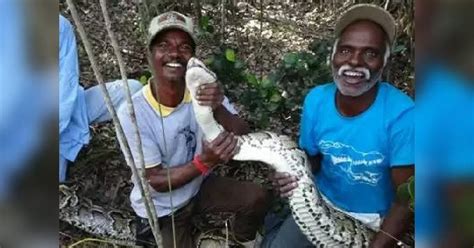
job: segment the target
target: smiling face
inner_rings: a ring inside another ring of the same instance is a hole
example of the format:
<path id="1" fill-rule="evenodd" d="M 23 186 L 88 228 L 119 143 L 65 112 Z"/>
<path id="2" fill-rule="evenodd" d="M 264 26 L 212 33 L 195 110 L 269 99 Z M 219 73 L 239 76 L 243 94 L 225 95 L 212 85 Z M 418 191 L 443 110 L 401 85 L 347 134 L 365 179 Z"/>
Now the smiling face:
<path id="1" fill-rule="evenodd" d="M 335 46 L 332 59 L 332 70 L 334 80 L 341 94 L 348 96 L 360 96 L 372 88 L 380 78 L 388 55 L 389 49 L 386 43 L 386 34 L 380 26 L 370 21 L 364 20 L 353 22 L 345 28 Z"/>
<path id="2" fill-rule="evenodd" d="M 164 80 L 171 82 L 177 82 L 184 81 L 187 61 L 193 56 L 193 43 L 191 38 L 187 33 L 177 29 L 170 29 L 159 34 L 152 42 L 151 49 L 153 56 L 155 71 L 160 82 Z"/>

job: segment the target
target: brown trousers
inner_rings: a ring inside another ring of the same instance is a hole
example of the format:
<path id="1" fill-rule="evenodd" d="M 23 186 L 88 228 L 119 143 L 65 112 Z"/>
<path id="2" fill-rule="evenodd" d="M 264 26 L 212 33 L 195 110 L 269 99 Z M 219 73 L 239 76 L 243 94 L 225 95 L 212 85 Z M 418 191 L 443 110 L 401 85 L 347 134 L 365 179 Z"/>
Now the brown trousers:
<path id="1" fill-rule="evenodd" d="M 264 217 L 270 205 L 271 195 L 264 189 L 255 183 L 238 181 L 234 179 L 210 175 L 201 186 L 200 192 L 193 198 L 189 204 L 175 212 L 174 217 L 176 236 L 176 247 L 181 248 L 188 248 L 195 247 L 195 238 L 192 234 L 194 233 L 194 227 L 192 221 L 192 217 L 197 214 L 201 215 L 211 213 L 230 212 L 235 214 L 235 218 L 230 222 L 230 227 L 237 239 L 243 242 L 254 239 L 258 228 L 262 225 Z M 159 218 L 159 222 L 163 241 L 164 248 L 173 247 L 173 241 L 171 215 Z M 150 231 L 144 232 L 137 229 L 137 233 L 143 233 L 137 235 L 137 239 L 144 239 L 149 240 L 154 238 Z M 145 245 L 142 243 L 136 243 L 139 245 Z"/>

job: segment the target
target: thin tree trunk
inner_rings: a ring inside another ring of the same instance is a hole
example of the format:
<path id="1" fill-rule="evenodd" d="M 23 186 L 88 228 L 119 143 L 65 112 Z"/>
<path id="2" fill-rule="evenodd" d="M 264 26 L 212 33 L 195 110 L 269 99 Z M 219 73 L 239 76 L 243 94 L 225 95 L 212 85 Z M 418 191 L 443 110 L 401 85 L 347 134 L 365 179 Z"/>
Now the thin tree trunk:
<path id="1" fill-rule="evenodd" d="M 195 17 L 197 18 L 198 22 L 200 21 L 202 16 L 201 11 L 201 5 L 199 0 L 194 0 L 194 7 Z"/>
<path id="2" fill-rule="evenodd" d="M 263 5 L 263 0 L 260 0 L 260 41 L 264 40 L 263 39 L 263 34 L 262 36 L 263 30 L 263 16 L 264 12 Z M 261 57 L 257 59 L 260 60 L 260 69 L 259 67 L 260 75 L 260 79 L 263 80 L 263 62 Z M 262 51 L 263 47 L 263 42 L 260 42 L 260 52 Z"/>
<path id="3" fill-rule="evenodd" d="M 160 247 L 162 247 L 162 240 L 155 206 L 154 206 L 145 177 L 145 165 L 142 144 L 136 119 L 136 115 L 134 109 L 130 91 L 128 86 L 125 66 L 123 60 L 117 40 L 113 32 L 109 15 L 105 0 L 100 0 L 100 4 L 105 22 L 107 31 L 113 47 L 115 55 L 117 58 L 125 92 L 127 101 L 127 106 L 131 120 L 133 126 L 139 153 L 139 166 L 141 169 L 140 174 L 134 164 L 131 167 L 136 180 L 139 184 L 139 186 L 142 196 L 145 200 L 145 204 L 148 218 L 156 243 Z"/>
<path id="4" fill-rule="evenodd" d="M 226 0 L 221 0 L 221 44 L 224 44 L 225 40 L 225 12 L 226 14 L 225 8 L 225 4 Z"/>

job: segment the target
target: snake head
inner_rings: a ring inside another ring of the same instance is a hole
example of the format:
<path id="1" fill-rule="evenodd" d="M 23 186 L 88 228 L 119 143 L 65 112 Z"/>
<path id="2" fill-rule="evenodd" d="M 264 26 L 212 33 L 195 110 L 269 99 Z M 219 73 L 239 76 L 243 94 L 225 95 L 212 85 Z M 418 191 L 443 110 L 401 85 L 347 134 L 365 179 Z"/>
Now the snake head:
<path id="1" fill-rule="evenodd" d="M 203 62 L 195 57 L 193 57 L 189 59 L 187 65 L 187 70 L 188 70 L 194 67 L 198 67 L 201 68 L 207 72 L 205 73 L 207 73 L 215 79 L 217 79 L 217 75 L 209 69 L 206 66 Z"/>
<path id="2" fill-rule="evenodd" d="M 216 74 L 207 68 L 203 62 L 196 58 L 193 57 L 188 60 L 186 74 L 185 78 L 187 86 L 193 96 L 196 90 L 200 85 L 208 83 L 214 83 L 217 79 Z"/>

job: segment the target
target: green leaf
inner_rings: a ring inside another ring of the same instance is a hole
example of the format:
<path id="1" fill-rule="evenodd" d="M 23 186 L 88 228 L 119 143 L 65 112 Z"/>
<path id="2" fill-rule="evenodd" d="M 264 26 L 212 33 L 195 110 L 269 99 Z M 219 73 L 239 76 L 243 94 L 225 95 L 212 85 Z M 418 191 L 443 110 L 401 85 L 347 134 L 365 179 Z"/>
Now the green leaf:
<path id="1" fill-rule="evenodd" d="M 295 53 L 291 53 L 286 55 L 285 55 L 283 60 L 285 68 L 290 68 L 296 64 L 298 60 L 298 55 Z"/>
<path id="2" fill-rule="evenodd" d="M 413 177 L 414 176 L 410 177 L 409 181 L 408 182 L 408 189 L 410 196 L 411 200 L 415 199 L 415 185 Z"/>
<path id="3" fill-rule="evenodd" d="M 211 65 L 214 61 L 214 59 L 212 58 L 208 58 L 203 61 L 206 66 L 207 66 Z"/>
<path id="4" fill-rule="evenodd" d="M 269 103 L 268 110 L 271 112 L 273 112 L 277 110 L 279 106 L 279 104 L 275 103 L 271 103 L 270 105 Z"/>
<path id="5" fill-rule="evenodd" d="M 266 88 L 267 88 L 273 85 L 272 81 L 270 80 L 266 77 L 264 77 L 261 81 L 261 87 Z"/>
<path id="6" fill-rule="evenodd" d="M 410 193 L 408 188 L 408 183 L 404 183 L 400 185 L 397 190 L 397 196 L 403 201 L 409 201 L 410 199 Z"/>
<path id="7" fill-rule="evenodd" d="M 199 21 L 199 26 L 202 30 L 206 30 L 206 32 L 209 26 L 209 24 L 210 16 L 202 16 Z"/>
<path id="8" fill-rule="evenodd" d="M 147 81 L 147 77 L 144 75 L 142 75 L 139 80 L 142 84 L 142 85 L 146 85 L 148 80 Z"/>
<path id="9" fill-rule="evenodd" d="M 405 51 L 407 48 L 402 44 L 403 45 L 398 45 L 393 49 L 392 53 L 395 53 L 393 54 Z"/>
<path id="10" fill-rule="evenodd" d="M 256 86 L 258 83 L 258 81 L 255 75 L 253 74 L 249 74 L 251 73 L 247 74 L 246 75 L 246 79 L 249 84 L 253 86 Z"/>
<path id="11" fill-rule="evenodd" d="M 235 62 L 236 55 L 235 54 L 234 50 L 230 49 L 226 49 L 225 54 L 227 60 L 231 62 Z"/>
<path id="12" fill-rule="evenodd" d="M 280 102 L 282 98 L 280 94 L 278 93 L 280 92 L 274 92 L 270 99 L 270 102 L 274 102 L 275 103 Z"/>

